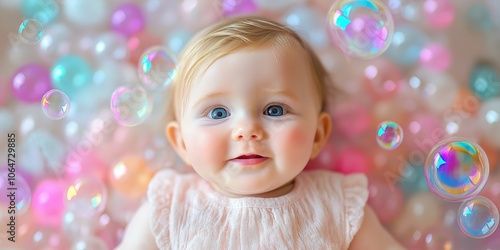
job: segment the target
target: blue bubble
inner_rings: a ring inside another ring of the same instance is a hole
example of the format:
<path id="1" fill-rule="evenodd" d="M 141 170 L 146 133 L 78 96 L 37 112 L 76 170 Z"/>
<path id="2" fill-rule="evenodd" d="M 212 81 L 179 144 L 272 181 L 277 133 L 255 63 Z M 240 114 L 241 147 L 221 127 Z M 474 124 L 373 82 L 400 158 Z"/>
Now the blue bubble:
<path id="1" fill-rule="evenodd" d="M 54 64 L 53 68 L 52 66 L 51 76 L 53 83 L 56 88 L 61 90 L 67 94 L 70 98 L 79 92 L 79 91 L 90 83 L 92 75 L 92 71 L 88 63 L 82 57 L 75 55 L 68 55 L 58 59 Z"/>
<path id="2" fill-rule="evenodd" d="M 478 64 L 473 70 L 470 76 L 469 81 L 469 86 L 472 91 L 476 96 L 482 100 L 486 100 L 499 95 L 500 91 L 500 81 L 498 76 L 494 69 L 486 64 Z"/>
<path id="3" fill-rule="evenodd" d="M 495 231 L 498 226 L 499 220 L 499 214 L 497 208 L 492 201 L 482 196 L 477 196 L 470 200 L 464 201 L 460 207 L 458 211 L 459 225 L 460 229 L 467 235 L 474 238 L 482 238 L 486 237 L 490 235 Z"/>
<path id="4" fill-rule="evenodd" d="M 429 39 L 422 31 L 414 27 L 406 25 L 402 25 L 395 28 L 394 34 L 390 45 L 385 54 L 389 58 L 396 63 L 403 66 L 411 66 L 417 63 L 420 57 L 420 53 L 427 43 L 428 43 Z"/>
<path id="5" fill-rule="evenodd" d="M 54 0 L 24 0 L 22 3 L 21 10 L 24 17 L 35 19 L 41 22 L 44 26 L 56 20 L 59 16 L 60 9 L 58 3 Z"/>

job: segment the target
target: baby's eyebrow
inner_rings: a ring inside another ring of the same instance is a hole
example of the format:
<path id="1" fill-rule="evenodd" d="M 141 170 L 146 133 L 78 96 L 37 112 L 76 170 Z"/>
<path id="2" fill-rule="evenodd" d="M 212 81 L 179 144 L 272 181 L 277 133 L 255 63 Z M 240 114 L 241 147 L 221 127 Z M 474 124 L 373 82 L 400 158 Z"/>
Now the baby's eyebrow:
<path id="1" fill-rule="evenodd" d="M 226 95 L 227 93 L 223 91 L 219 92 L 216 92 L 210 93 L 207 95 L 205 95 L 200 98 L 194 103 L 193 107 L 197 107 L 199 105 L 203 102 L 207 100 L 216 98 L 222 96 Z"/>
<path id="2" fill-rule="evenodd" d="M 274 95 L 280 95 L 285 96 L 293 100 L 294 101 L 299 101 L 300 99 L 294 92 L 285 90 L 274 90 L 268 89 L 267 92 Z"/>

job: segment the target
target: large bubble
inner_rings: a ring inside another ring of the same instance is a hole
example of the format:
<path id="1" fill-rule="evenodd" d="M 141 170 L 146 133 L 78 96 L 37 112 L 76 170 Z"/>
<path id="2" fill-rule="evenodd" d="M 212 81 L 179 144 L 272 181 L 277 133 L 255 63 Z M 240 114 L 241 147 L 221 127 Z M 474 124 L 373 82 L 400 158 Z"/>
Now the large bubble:
<path id="1" fill-rule="evenodd" d="M 427 181 L 430 188 L 434 193 L 443 198 L 450 201 L 461 201 L 469 199 L 478 194 L 483 188 L 486 183 L 489 173 L 489 165 L 487 157 L 483 149 L 476 143 L 468 141 L 462 138 L 450 138 L 440 142 L 433 147 L 425 163 L 425 172 Z"/>
<path id="2" fill-rule="evenodd" d="M 328 25 L 332 42 L 347 55 L 355 58 L 366 59 L 370 59 L 378 56 L 385 52 L 389 46 L 394 32 L 394 21 L 387 7 L 381 2 L 373 0 L 339 0 L 332 5 L 328 14 Z"/>

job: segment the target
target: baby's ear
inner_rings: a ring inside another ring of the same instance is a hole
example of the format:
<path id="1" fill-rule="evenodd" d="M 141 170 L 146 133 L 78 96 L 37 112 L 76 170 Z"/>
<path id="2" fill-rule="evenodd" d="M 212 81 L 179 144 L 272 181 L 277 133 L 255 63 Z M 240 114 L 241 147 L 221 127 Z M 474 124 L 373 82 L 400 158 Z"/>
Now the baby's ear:
<path id="1" fill-rule="evenodd" d="M 186 146 L 185 146 L 184 142 L 179 125 L 180 124 L 176 121 L 172 121 L 167 124 L 166 129 L 166 135 L 170 143 L 176 152 L 182 159 L 184 163 L 190 166 L 190 163 L 187 156 Z"/>
<path id="2" fill-rule="evenodd" d="M 318 116 L 317 126 L 313 144 L 313 146 L 311 154 L 310 159 L 314 159 L 320 152 L 328 140 L 331 130 L 331 119 L 330 115 L 326 112 L 321 112 Z"/>

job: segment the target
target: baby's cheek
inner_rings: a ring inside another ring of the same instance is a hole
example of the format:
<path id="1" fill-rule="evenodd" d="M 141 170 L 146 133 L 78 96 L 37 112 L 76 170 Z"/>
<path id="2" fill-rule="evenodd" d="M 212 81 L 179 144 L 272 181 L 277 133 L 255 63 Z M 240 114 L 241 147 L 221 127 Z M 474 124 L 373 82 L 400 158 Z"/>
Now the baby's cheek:
<path id="1" fill-rule="evenodd" d="M 225 148 L 223 141 L 216 131 L 207 131 L 207 129 L 198 129 L 188 134 L 188 139 L 186 142 L 186 146 L 190 160 L 193 165 L 208 165 L 212 162 L 219 160 L 224 152 Z"/>
<path id="2" fill-rule="evenodd" d="M 290 128 L 282 131 L 282 132 L 277 138 L 280 142 L 281 148 L 282 146 L 285 152 L 291 156 L 303 157 L 301 156 L 310 154 L 313 138 L 314 135 L 304 129 L 298 128 Z"/>

